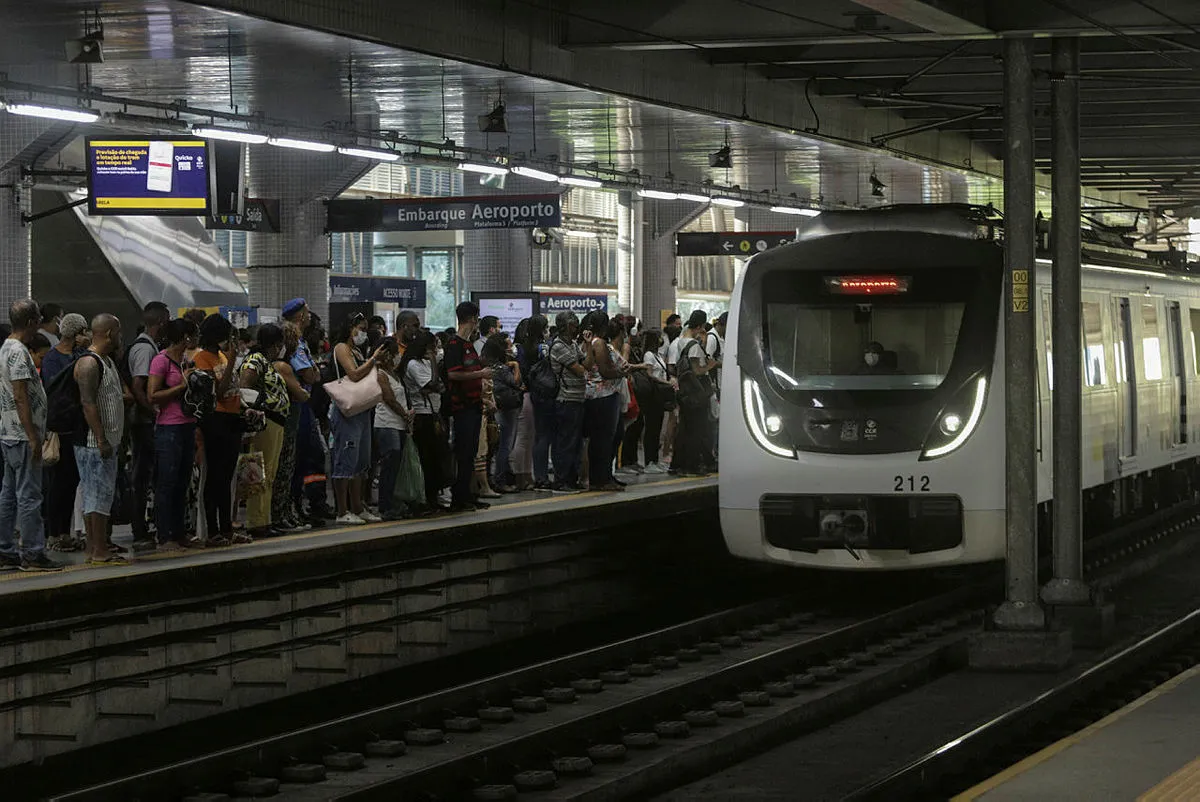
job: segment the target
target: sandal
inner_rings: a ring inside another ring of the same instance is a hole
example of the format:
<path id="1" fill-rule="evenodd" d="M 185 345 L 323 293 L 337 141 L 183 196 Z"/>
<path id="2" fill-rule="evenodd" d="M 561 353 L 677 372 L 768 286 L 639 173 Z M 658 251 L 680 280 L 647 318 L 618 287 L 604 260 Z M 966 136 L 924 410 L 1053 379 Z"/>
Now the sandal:
<path id="1" fill-rule="evenodd" d="M 59 552 L 73 552 L 81 550 L 80 543 L 72 536 L 66 535 L 50 538 L 46 544 L 46 548 L 52 551 Z"/>
<path id="2" fill-rule="evenodd" d="M 232 543 L 231 537 L 226 536 L 216 536 L 208 538 L 206 542 L 202 545 L 207 548 L 229 547 Z"/>
<path id="3" fill-rule="evenodd" d="M 128 553 L 128 549 L 110 540 L 107 544 L 110 553 L 120 555 Z"/>
<path id="4" fill-rule="evenodd" d="M 254 542 L 253 536 L 246 531 L 240 531 L 233 534 L 232 541 L 233 544 L 250 544 Z"/>
<path id="5" fill-rule="evenodd" d="M 133 564 L 127 559 L 117 555 L 111 555 L 101 558 L 88 558 L 85 565 L 94 566 L 112 567 L 123 566 L 127 566 Z"/>

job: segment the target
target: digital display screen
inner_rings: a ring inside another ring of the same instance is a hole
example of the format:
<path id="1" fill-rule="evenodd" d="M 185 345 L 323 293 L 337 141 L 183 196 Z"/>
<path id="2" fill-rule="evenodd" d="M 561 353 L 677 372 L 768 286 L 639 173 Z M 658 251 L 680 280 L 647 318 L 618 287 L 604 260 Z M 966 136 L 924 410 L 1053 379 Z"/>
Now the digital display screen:
<path id="1" fill-rule="evenodd" d="M 853 295 L 874 295 L 899 294 L 907 291 L 911 280 L 907 277 L 871 275 L 869 276 L 838 276 L 825 278 L 826 287 L 832 294 Z"/>
<path id="2" fill-rule="evenodd" d="M 499 321 L 501 329 L 511 335 L 520 321 L 533 315 L 538 311 L 539 297 L 537 293 L 473 293 L 473 299 L 480 309 L 480 317 L 495 316 Z"/>
<path id="3" fill-rule="evenodd" d="M 136 139 L 106 138 L 86 141 L 90 215 L 207 215 L 209 207 L 209 157 L 206 141 L 199 139 Z"/>

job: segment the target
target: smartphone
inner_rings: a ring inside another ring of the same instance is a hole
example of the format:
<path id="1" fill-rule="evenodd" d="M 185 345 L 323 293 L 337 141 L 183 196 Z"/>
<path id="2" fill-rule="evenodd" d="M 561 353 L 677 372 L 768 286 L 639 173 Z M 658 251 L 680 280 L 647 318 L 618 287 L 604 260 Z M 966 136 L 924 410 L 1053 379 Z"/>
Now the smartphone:
<path id="1" fill-rule="evenodd" d="M 169 193 L 172 189 L 173 161 L 173 153 L 174 147 L 172 143 L 163 141 L 151 141 L 149 145 L 149 160 L 147 179 L 147 190 L 152 191 Z"/>

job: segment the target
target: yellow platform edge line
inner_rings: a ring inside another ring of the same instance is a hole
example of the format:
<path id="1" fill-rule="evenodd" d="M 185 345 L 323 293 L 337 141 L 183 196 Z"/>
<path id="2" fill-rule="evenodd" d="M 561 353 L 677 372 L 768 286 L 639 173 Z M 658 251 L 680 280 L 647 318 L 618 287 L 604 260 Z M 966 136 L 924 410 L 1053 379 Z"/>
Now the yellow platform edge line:
<path id="1" fill-rule="evenodd" d="M 1158 784 L 1152 787 L 1138 797 L 1138 802 L 1166 802 L 1177 799 L 1184 800 L 1200 798 L 1200 758 L 1196 758 Z"/>
<path id="2" fill-rule="evenodd" d="M 952 798 L 952 802 L 971 802 L 1054 757 L 1072 746 L 1085 740 L 1096 732 L 1116 722 L 1138 709 L 1200 674 L 1200 664 L 1180 674 L 1120 709 L 1080 731 L 1058 741 Z"/>

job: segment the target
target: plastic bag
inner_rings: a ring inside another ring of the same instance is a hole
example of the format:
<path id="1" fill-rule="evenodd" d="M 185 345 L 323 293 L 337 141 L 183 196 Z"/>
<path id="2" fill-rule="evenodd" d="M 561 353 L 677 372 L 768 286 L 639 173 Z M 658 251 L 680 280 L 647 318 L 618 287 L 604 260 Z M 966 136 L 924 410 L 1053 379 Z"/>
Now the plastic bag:
<path id="1" fill-rule="evenodd" d="M 413 436 L 406 437 L 393 496 L 394 501 L 412 505 L 423 505 L 426 500 L 425 496 L 424 475 L 418 452 Z"/>
<path id="2" fill-rule="evenodd" d="M 264 458 L 263 452 L 259 451 L 239 454 L 236 468 L 237 490 L 237 498 L 242 499 L 248 499 L 263 492 L 266 488 Z"/>

